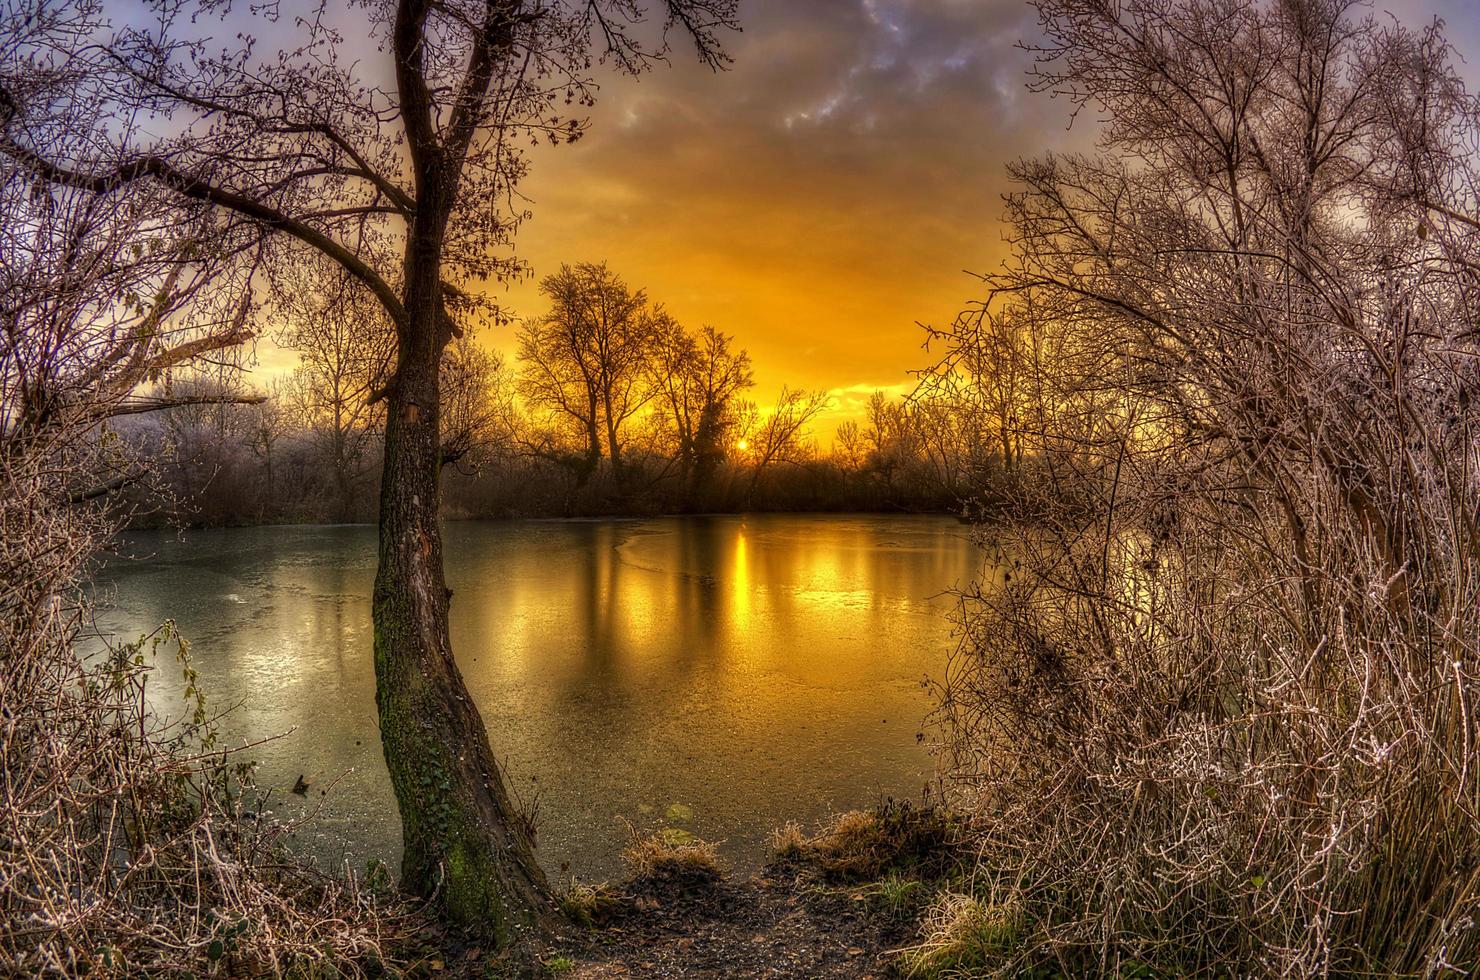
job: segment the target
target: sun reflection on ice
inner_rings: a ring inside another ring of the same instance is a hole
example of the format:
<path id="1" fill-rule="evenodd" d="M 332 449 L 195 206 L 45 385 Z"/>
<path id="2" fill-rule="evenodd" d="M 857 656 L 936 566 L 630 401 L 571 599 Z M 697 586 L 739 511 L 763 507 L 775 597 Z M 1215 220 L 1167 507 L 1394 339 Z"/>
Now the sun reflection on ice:
<path id="1" fill-rule="evenodd" d="M 749 548 L 745 525 L 741 524 L 737 529 L 732 576 L 732 612 L 735 625 L 739 630 L 748 630 L 751 624 L 752 610 L 752 580 L 750 564 Z"/>

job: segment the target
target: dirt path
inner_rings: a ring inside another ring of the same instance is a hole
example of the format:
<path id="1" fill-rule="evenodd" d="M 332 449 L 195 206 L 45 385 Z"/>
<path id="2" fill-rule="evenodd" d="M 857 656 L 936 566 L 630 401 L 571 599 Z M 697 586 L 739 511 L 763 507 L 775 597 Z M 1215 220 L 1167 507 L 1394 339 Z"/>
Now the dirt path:
<path id="1" fill-rule="evenodd" d="M 599 978 L 866 978 L 887 976 L 888 952 L 906 940 L 900 930 L 869 911 L 867 900 L 855 890 L 828 888 L 802 875 L 775 870 L 746 882 L 719 881 L 698 892 L 634 897 L 603 926 L 575 939 L 562 953 L 575 965 L 559 975 L 588 980 Z"/>

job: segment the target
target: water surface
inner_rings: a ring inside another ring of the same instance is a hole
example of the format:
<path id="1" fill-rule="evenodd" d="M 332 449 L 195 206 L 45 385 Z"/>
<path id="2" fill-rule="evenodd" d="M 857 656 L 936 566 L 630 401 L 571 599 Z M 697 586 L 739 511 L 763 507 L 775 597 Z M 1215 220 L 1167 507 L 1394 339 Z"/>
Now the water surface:
<path id="1" fill-rule="evenodd" d="M 750 515 L 647 520 L 460 522 L 445 526 L 453 649 L 517 795 L 537 808 L 540 856 L 550 873 L 600 879 L 620 874 L 618 855 L 629 825 L 642 829 L 670 824 L 723 843 L 722 852 L 739 871 L 759 866 L 769 829 L 789 819 L 812 820 L 889 795 L 918 795 L 933 767 L 919 734 L 931 703 L 921 681 L 939 676 L 952 643 L 947 590 L 970 583 L 983 560 L 958 521 L 939 517 Z M 172 617 L 191 642 L 201 684 L 215 709 L 234 706 L 221 722 L 225 745 L 291 732 L 250 750 L 280 815 L 321 807 L 303 844 L 326 860 L 399 859 L 399 824 L 376 730 L 369 604 L 375 566 L 375 534 L 370 527 L 273 527 L 133 535 L 128 545 L 141 559 L 105 570 L 112 606 L 99 614 L 102 628 L 129 637 Z M 163 662 L 150 685 L 159 704 L 178 714 L 178 670 Z M 313 783 L 307 800 L 287 793 L 301 772 Z"/>

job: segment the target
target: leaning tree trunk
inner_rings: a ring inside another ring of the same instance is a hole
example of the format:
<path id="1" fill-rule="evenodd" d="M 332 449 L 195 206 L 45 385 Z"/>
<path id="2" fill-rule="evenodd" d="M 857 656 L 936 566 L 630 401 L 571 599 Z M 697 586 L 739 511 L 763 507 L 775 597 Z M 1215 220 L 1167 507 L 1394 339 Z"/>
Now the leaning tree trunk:
<path id="1" fill-rule="evenodd" d="M 434 896 L 449 919 L 472 928 L 499 946 L 525 945 L 539 929 L 549 908 L 548 885 L 534 857 L 530 826 L 513 806 L 489 745 L 485 727 L 453 659 L 448 630 L 449 593 L 445 585 L 438 518 L 439 482 L 439 361 L 446 341 L 436 278 L 421 286 L 408 274 L 407 314 L 396 378 L 388 397 L 379 533 L 379 565 L 373 600 L 376 694 L 383 748 L 403 823 L 402 887 L 417 895 Z"/>

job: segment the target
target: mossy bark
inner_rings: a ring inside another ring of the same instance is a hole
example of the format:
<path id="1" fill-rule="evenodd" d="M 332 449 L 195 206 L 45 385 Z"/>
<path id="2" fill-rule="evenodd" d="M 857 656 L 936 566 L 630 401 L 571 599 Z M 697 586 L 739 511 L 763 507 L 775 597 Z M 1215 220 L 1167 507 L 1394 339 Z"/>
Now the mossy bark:
<path id="1" fill-rule="evenodd" d="M 435 899 L 449 920 L 470 928 L 500 947 L 529 945 L 547 920 L 551 907 L 547 882 L 534 858 L 531 829 L 513 805 L 489 745 L 486 730 L 452 655 L 448 627 L 449 593 L 445 585 L 438 514 L 440 461 L 438 376 L 441 355 L 448 338 L 435 262 L 420 263 L 414 248 L 408 256 L 406 294 L 409 324 L 401 330 L 398 364 L 388 400 L 379 528 L 379 564 L 373 597 L 376 697 L 384 752 L 403 823 L 402 888 Z"/>

